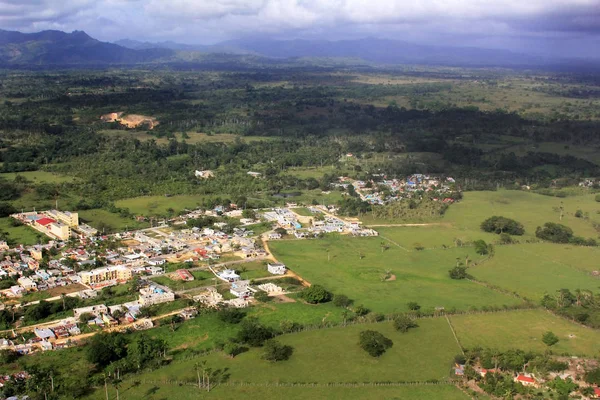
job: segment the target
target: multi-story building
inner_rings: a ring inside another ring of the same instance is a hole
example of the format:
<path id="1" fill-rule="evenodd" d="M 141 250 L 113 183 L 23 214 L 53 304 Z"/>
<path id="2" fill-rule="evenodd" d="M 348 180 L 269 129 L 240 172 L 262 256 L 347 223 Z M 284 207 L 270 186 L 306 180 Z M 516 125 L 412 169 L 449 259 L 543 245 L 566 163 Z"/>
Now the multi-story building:
<path id="1" fill-rule="evenodd" d="M 141 306 L 149 306 L 151 305 L 174 301 L 175 297 L 174 293 L 170 291 L 163 290 L 163 289 L 151 286 L 140 290 L 140 295 L 138 301 Z"/>
<path id="2" fill-rule="evenodd" d="M 94 269 L 95 270 L 81 272 L 80 274 L 83 284 L 88 285 L 93 285 L 101 283 L 108 281 L 120 281 L 124 282 L 132 278 L 132 271 L 125 266 L 121 265 L 117 265 Z"/>
<path id="3" fill-rule="evenodd" d="M 78 213 L 74 212 L 54 210 L 49 210 L 44 213 L 52 218 L 65 224 L 71 227 L 77 227 L 79 224 Z"/>

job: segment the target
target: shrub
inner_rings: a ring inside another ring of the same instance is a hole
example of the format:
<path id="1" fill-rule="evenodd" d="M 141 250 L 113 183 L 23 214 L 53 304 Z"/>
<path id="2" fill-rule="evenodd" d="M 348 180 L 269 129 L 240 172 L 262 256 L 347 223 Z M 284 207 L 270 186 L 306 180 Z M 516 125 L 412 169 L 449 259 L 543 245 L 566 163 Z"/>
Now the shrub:
<path id="1" fill-rule="evenodd" d="M 577 210 L 574 215 L 577 218 L 583 218 L 584 214 L 582 210 Z"/>
<path id="2" fill-rule="evenodd" d="M 466 272 L 467 268 L 463 266 L 457 266 L 449 270 L 449 275 L 451 279 L 464 279 L 468 276 Z"/>
<path id="3" fill-rule="evenodd" d="M 238 331 L 237 338 L 239 342 L 248 344 L 253 347 L 259 347 L 263 345 L 266 340 L 272 339 L 275 335 L 273 329 L 264 326 L 260 324 L 254 319 L 247 319 L 242 322 L 240 331 Z"/>
<path id="4" fill-rule="evenodd" d="M 374 357 L 378 357 L 385 353 L 387 349 L 393 347 L 393 341 L 383 335 L 379 332 L 370 330 L 366 330 L 361 332 L 359 336 L 359 344 L 363 350 L 364 350 L 369 354 Z"/>
<path id="5" fill-rule="evenodd" d="M 405 315 L 400 315 L 395 318 L 393 324 L 395 329 L 400 332 L 404 333 L 408 332 L 409 329 L 412 328 L 418 327 L 418 324 L 412 319 L 409 316 Z"/>
<path id="6" fill-rule="evenodd" d="M 481 255 L 485 255 L 488 254 L 489 250 L 488 251 L 488 246 L 485 241 L 480 239 L 473 242 L 475 247 L 475 251 L 479 254 Z"/>
<path id="7" fill-rule="evenodd" d="M 573 236 L 573 230 L 565 225 L 549 222 L 545 223 L 543 227 L 538 227 L 536 230 L 536 237 L 545 240 L 556 243 L 569 243 Z"/>
<path id="8" fill-rule="evenodd" d="M 595 197 L 595 201 L 598 202 L 600 202 L 600 194 L 597 194 Z"/>
<path id="9" fill-rule="evenodd" d="M 293 347 L 288 345 L 281 345 L 278 341 L 274 340 L 267 340 L 264 345 L 264 352 L 262 356 L 263 359 L 274 362 L 288 360 L 293 353 Z"/>
<path id="10" fill-rule="evenodd" d="M 351 305 L 353 301 L 345 295 L 341 294 L 335 294 L 333 298 L 333 304 L 338 307 L 342 307 L 345 308 Z"/>
<path id="11" fill-rule="evenodd" d="M 371 310 L 367 308 L 363 305 L 359 305 L 355 307 L 354 311 L 357 316 L 363 316 L 367 315 L 370 311 Z"/>
<path id="12" fill-rule="evenodd" d="M 523 225 L 516 221 L 505 217 L 499 216 L 494 216 L 482 222 L 481 229 L 487 232 L 492 232 L 498 234 L 507 233 L 513 235 L 523 235 L 525 231 Z"/>
<path id="13" fill-rule="evenodd" d="M 218 316 L 221 321 L 232 324 L 237 324 L 241 322 L 246 315 L 245 311 L 235 308 L 224 308 L 218 312 Z"/>
<path id="14" fill-rule="evenodd" d="M 414 243 L 413 246 L 414 249 L 418 251 L 424 250 L 425 247 L 420 243 Z"/>
<path id="15" fill-rule="evenodd" d="M 542 337 L 542 342 L 545 344 L 549 347 L 554 345 L 559 342 L 559 338 L 552 332 L 550 331 L 545 332 Z"/>
<path id="16" fill-rule="evenodd" d="M 319 285 L 313 285 L 303 290 L 300 294 L 300 297 L 309 303 L 313 304 L 324 303 L 332 300 L 332 294 L 323 287 Z"/>
<path id="17" fill-rule="evenodd" d="M 254 295 L 254 297 L 257 301 L 265 303 L 271 301 L 271 297 L 268 294 L 268 293 L 262 290 L 258 290 Z"/>
<path id="18" fill-rule="evenodd" d="M 415 302 L 410 302 L 406 304 L 411 311 L 416 311 L 420 310 L 421 306 L 417 303 Z"/>

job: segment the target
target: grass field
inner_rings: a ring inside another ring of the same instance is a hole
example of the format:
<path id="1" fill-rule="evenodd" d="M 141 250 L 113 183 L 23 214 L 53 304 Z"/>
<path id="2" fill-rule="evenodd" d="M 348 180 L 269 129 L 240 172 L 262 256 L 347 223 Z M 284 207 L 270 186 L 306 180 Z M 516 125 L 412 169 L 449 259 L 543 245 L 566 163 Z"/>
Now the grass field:
<path id="1" fill-rule="evenodd" d="M 174 290 L 184 290 L 213 285 L 217 282 L 215 276 L 211 272 L 207 271 L 192 271 L 191 274 L 196 278 L 192 281 L 175 280 L 166 275 L 150 278 L 157 283 L 168 287 Z"/>
<path id="2" fill-rule="evenodd" d="M 58 183 L 71 182 L 75 179 L 69 176 L 61 175 L 45 171 L 22 171 L 24 172 L 12 173 L 1 173 L 0 177 L 9 180 L 14 180 L 17 175 L 26 178 L 26 179 L 35 183 Z"/>
<path id="3" fill-rule="evenodd" d="M 81 221 L 84 221 L 92 227 L 100 229 L 104 227 L 106 232 L 115 231 L 119 231 L 139 229 L 148 227 L 150 225 L 145 222 L 139 222 L 130 218 L 124 218 L 114 213 L 101 209 L 94 209 L 90 210 L 82 210 L 78 212 Z"/>
<path id="4" fill-rule="evenodd" d="M 454 228 L 466 231 L 479 232 L 481 222 L 494 215 L 502 216 L 514 219 L 523 224 L 526 230 L 525 236 L 534 236 L 536 227 L 540 226 L 547 222 L 560 223 L 571 227 L 576 235 L 595 238 L 599 235 L 592 225 L 591 221 L 574 217 L 575 212 L 580 209 L 585 212 L 589 212 L 592 221 L 598 221 L 598 204 L 594 199 L 594 195 L 576 196 L 564 198 L 558 198 L 521 191 L 501 191 L 471 192 L 465 192 L 463 200 L 449 207 L 442 221 L 451 223 Z M 565 213 L 561 222 L 559 208 L 563 204 Z"/>
<path id="5" fill-rule="evenodd" d="M 292 209 L 293 212 L 301 216 L 312 217 L 316 215 L 307 208 L 303 207 L 298 207 L 300 208 L 296 208 Z"/>
<path id="6" fill-rule="evenodd" d="M 201 200 L 201 196 L 187 195 L 178 195 L 169 197 L 161 196 L 148 196 L 132 198 L 117 201 L 115 204 L 117 207 L 128 208 L 133 213 L 137 215 L 167 215 L 169 208 L 173 209 L 175 213 L 177 213 L 185 209 L 193 209 L 198 208 Z"/>
<path id="7" fill-rule="evenodd" d="M 539 352 L 543 352 L 548 348 L 541 340 L 543 333 L 550 331 L 554 332 L 560 340 L 557 344 L 551 347 L 552 351 L 558 354 L 581 355 L 597 357 L 600 353 L 600 332 L 589 328 L 582 327 L 542 310 L 520 310 L 515 311 L 487 314 L 458 315 L 450 317 L 453 326 L 461 344 L 466 348 L 473 348 L 478 346 L 502 350 L 513 349 L 517 348 Z"/>
<path id="8" fill-rule="evenodd" d="M 342 293 L 377 312 L 389 313 L 407 311 L 406 302 L 417 301 L 424 309 L 430 311 L 437 307 L 467 309 L 472 306 L 509 305 L 519 304 L 518 300 L 467 281 L 450 280 L 448 270 L 455 266 L 457 258 L 463 259 L 468 255 L 472 260 L 478 257 L 471 248 L 457 248 L 445 250 L 406 251 L 379 238 L 354 238 L 333 236 L 318 240 L 288 241 L 273 242 L 269 244 L 275 256 L 295 272 L 313 284 L 321 284 L 335 293 Z M 395 276 L 395 280 L 381 281 L 387 270 Z M 390 246 L 388 250 L 382 251 L 382 242 Z"/>
<path id="9" fill-rule="evenodd" d="M 130 400 L 157 400 L 162 399 L 195 400 L 204 396 L 224 400 L 237 400 L 241 399 L 254 400 L 282 399 L 295 400 L 312 400 L 319 399 L 342 400 L 375 400 L 386 399 L 419 400 L 441 399 L 448 400 L 469 400 L 468 396 L 452 385 L 444 385 L 426 386 L 428 385 L 389 387 L 328 387 L 240 386 L 221 386 L 213 390 L 208 395 L 193 386 L 186 386 L 155 384 L 133 384 L 127 381 L 120 390 L 120 397 Z M 91 399 L 105 400 L 104 391 L 99 389 L 87 398 Z M 114 388 L 109 387 L 109 395 L 112 399 L 116 394 Z"/>
<path id="10" fill-rule="evenodd" d="M 469 270 L 469 273 L 478 279 L 501 287 L 507 290 L 513 291 L 538 303 L 545 293 L 554 294 L 558 289 L 567 288 L 571 290 L 580 289 L 596 290 L 600 284 L 600 279 L 592 276 L 586 269 L 598 268 L 597 259 L 598 249 L 589 249 L 553 244 L 496 246 L 496 251 L 493 258 Z M 577 258 L 569 260 L 571 254 L 576 254 L 580 251 L 579 260 L 586 260 L 579 263 Z"/>
<path id="11" fill-rule="evenodd" d="M 464 243 L 473 241 L 481 238 L 487 242 L 493 242 L 498 240 L 498 235 L 487 233 L 480 230 L 467 229 L 467 228 L 462 229 L 446 223 L 442 223 L 437 225 L 423 226 L 399 227 L 375 227 L 382 237 L 390 239 L 406 248 L 413 249 L 416 242 L 420 243 L 426 248 L 440 248 L 444 246 L 451 247 L 456 247 L 456 238 Z"/>
<path id="12" fill-rule="evenodd" d="M 4 218 L 0 218 L 0 231 L 8 233 L 8 238 L 16 244 L 31 245 L 39 243 L 38 236 L 44 236 L 32 228 L 26 226 L 22 226 L 14 227 L 12 224 L 12 219 L 8 217 Z"/>
<path id="13" fill-rule="evenodd" d="M 228 367 L 231 375 L 231 381 L 263 383 L 272 382 L 313 382 L 318 383 L 341 382 L 421 381 L 434 379 L 443 380 L 448 378 L 453 358 L 460 350 L 445 319 L 438 318 L 419 321 L 419 327 L 404 334 L 395 331 L 390 322 L 375 324 L 364 324 L 318 330 L 280 336 L 279 341 L 294 347 L 294 353 L 288 361 L 277 363 L 271 363 L 261 359 L 262 350 L 252 349 L 231 359 L 220 353 L 214 353 L 204 358 L 211 367 Z M 171 380 L 195 381 L 196 375 L 192 367 L 199 359 L 175 361 L 166 367 L 140 375 L 136 379 Z M 360 332 L 369 329 L 379 331 L 395 343 L 385 354 L 378 358 L 371 357 L 358 346 L 357 341 Z M 196 340 L 202 340 L 202 336 L 198 336 Z"/>

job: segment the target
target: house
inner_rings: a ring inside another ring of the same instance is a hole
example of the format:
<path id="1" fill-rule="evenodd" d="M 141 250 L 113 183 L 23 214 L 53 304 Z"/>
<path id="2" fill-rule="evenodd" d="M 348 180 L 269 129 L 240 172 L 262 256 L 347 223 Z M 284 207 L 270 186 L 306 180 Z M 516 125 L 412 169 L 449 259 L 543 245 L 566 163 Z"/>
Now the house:
<path id="1" fill-rule="evenodd" d="M 278 240 L 282 238 L 282 235 L 279 233 L 273 232 L 268 235 L 268 239 L 271 240 Z"/>
<path id="2" fill-rule="evenodd" d="M 249 286 L 249 281 L 247 280 L 243 280 L 245 281 L 239 281 L 233 282 L 229 292 L 238 298 L 242 299 L 246 299 L 252 296 L 254 292 Z"/>
<path id="3" fill-rule="evenodd" d="M 24 289 L 28 291 L 31 291 L 37 289 L 37 285 L 34 281 L 29 278 L 25 277 L 20 277 L 17 281 L 18 284 Z"/>
<path id="4" fill-rule="evenodd" d="M 164 265 L 166 262 L 166 260 L 162 258 L 154 257 L 156 258 L 152 258 L 147 261 L 149 265 L 155 266 Z"/>
<path id="5" fill-rule="evenodd" d="M 35 335 L 39 338 L 43 340 L 49 339 L 53 339 L 55 338 L 55 334 L 54 333 L 51 329 L 45 328 L 35 328 L 34 331 Z"/>
<path id="6" fill-rule="evenodd" d="M 281 263 L 268 263 L 267 266 L 268 272 L 275 275 L 283 275 L 286 273 L 287 269 L 285 265 Z"/>
<path id="7" fill-rule="evenodd" d="M 80 274 L 83 284 L 88 285 L 93 285 L 109 281 L 118 281 L 123 282 L 127 281 L 132 278 L 132 271 L 125 266 L 121 265 L 117 265 L 94 269 L 95 270 L 81 272 Z"/>
<path id="8" fill-rule="evenodd" d="M 255 177 L 260 177 L 262 174 L 258 172 L 257 172 L 250 171 L 246 173 L 251 176 L 257 178 Z"/>
<path id="9" fill-rule="evenodd" d="M 194 308 L 187 308 L 185 309 L 179 313 L 179 315 L 182 319 L 187 320 L 195 318 L 198 313 L 198 311 Z"/>
<path id="10" fill-rule="evenodd" d="M 464 376 L 464 373 L 465 365 L 461 364 L 455 364 L 454 373 L 457 376 Z"/>
<path id="11" fill-rule="evenodd" d="M 201 170 L 195 170 L 195 176 L 198 178 L 203 179 L 207 179 L 213 177 L 214 177 L 214 172 L 210 170 L 205 170 L 199 171 Z"/>
<path id="12" fill-rule="evenodd" d="M 82 314 L 90 314 L 96 317 L 100 317 L 101 313 L 102 314 L 108 313 L 108 307 L 103 304 L 99 304 L 101 305 L 97 305 L 73 309 L 75 319 L 79 319 Z"/>
<path id="13" fill-rule="evenodd" d="M 594 392 L 594 398 L 600 398 L 600 388 L 596 387 L 593 388 Z"/>
<path id="14" fill-rule="evenodd" d="M 177 269 L 175 273 L 175 278 L 178 279 L 185 281 L 193 281 L 194 279 L 194 277 L 188 270 L 184 269 Z"/>
<path id="15" fill-rule="evenodd" d="M 525 374 L 519 374 L 514 378 L 514 382 L 520 383 L 524 385 L 525 386 L 532 386 L 537 387 L 538 383 L 532 374 L 527 374 L 523 373 Z"/>
<path id="16" fill-rule="evenodd" d="M 171 302 L 175 300 L 175 296 L 173 292 L 164 290 L 160 288 L 153 286 L 149 286 L 151 287 L 144 288 L 140 290 L 140 295 L 138 300 L 141 306 L 148 306 L 167 302 Z"/>
<path id="17" fill-rule="evenodd" d="M 232 282 L 239 281 L 240 277 L 234 270 L 228 269 L 226 269 L 218 273 L 218 277 L 225 281 Z"/>

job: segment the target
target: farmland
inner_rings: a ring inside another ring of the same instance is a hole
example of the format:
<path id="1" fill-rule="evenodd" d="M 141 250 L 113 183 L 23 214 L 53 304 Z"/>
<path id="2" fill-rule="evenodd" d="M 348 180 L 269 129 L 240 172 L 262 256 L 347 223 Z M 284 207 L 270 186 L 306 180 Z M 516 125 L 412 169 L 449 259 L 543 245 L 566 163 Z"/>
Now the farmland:
<path id="1" fill-rule="evenodd" d="M 456 263 L 457 258 L 464 259 L 467 255 L 472 259 L 478 259 L 472 248 L 459 248 L 418 251 L 408 251 L 378 238 L 369 238 L 361 239 L 337 237 L 336 236 L 317 241 L 291 241 L 273 242 L 269 245 L 275 256 L 290 268 L 313 284 L 319 283 L 335 293 L 343 293 L 353 298 L 357 304 L 362 304 L 377 312 L 389 313 L 406 311 L 406 302 L 416 301 L 425 309 L 431 311 L 437 307 L 464 309 L 472 307 L 515 305 L 521 302 L 517 299 L 485 288 L 467 281 L 450 280 L 448 272 Z M 389 270 L 390 280 L 382 279 Z"/>
<path id="2" fill-rule="evenodd" d="M 505 350 L 518 348 L 527 351 L 543 352 L 548 348 L 541 340 L 542 335 L 547 331 L 553 331 L 559 338 L 559 342 L 551 348 L 556 354 L 566 354 L 596 357 L 600 351 L 600 332 L 580 326 L 541 310 L 520 310 L 507 312 L 486 314 L 457 315 L 450 318 L 457 335 L 462 346 L 472 349 L 477 346 L 501 350 Z"/>

